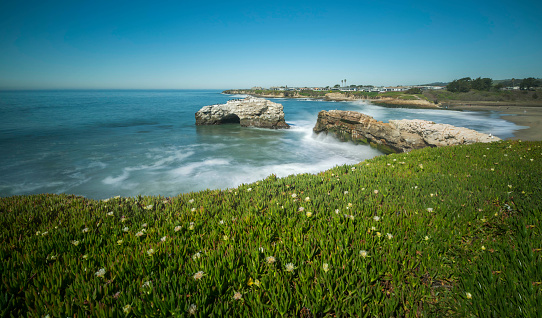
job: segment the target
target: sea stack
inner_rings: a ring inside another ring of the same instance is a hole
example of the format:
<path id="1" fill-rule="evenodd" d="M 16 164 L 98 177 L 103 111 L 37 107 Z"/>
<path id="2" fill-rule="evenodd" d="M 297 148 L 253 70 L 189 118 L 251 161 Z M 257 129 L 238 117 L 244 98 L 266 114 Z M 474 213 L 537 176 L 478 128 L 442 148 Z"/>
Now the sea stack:
<path id="1" fill-rule="evenodd" d="M 215 125 L 237 123 L 244 127 L 253 127 L 277 129 L 286 129 L 290 126 L 285 122 L 284 118 L 283 105 L 264 99 L 250 96 L 243 99 L 235 99 L 227 101 L 226 104 L 221 104 L 205 106 L 195 113 L 196 125 Z"/>
<path id="2" fill-rule="evenodd" d="M 330 110 L 332 111 L 321 111 L 318 115 L 317 123 L 313 129 L 314 133 L 327 132 L 332 133 L 341 140 L 346 141 L 350 140 L 356 143 L 368 144 L 386 153 L 408 152 L 412 150 L 427 147 L 438 147 L 452 145 L 470 144 L 480 142 L 493 142 L 501 139 L 488 134 L 481 133 L 471 129 L 444 124 L 438 124 L 430 121 L 420 120 L 390 120 L 388 124 L 376 120 L 372 117 L 358 112 L 348 111 Z"/>

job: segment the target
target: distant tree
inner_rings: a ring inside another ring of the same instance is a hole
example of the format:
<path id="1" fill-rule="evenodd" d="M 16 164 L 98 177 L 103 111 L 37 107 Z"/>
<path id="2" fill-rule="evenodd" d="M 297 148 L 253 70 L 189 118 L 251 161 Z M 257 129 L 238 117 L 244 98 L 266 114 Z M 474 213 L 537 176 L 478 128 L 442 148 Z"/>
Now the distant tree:
<path id="1" fill-rule="evenodd" d="M 339 88 L 340 86 L 341 85 L 338 84 L 334 85 L 334 88 Z"/>
<path id="2" fill-rule="evenodd" d="M 422 94 L 422 90 L 420 88 L 414 87 L 416 88 L 411 88 L 406 91 L 405 93 L 410 94 Z"/>
<path id="3" fill-rule="evenodd" d="M 520 84 L 520 89 L 523 90 L 529 90 L 533 89 L 533 91 L 536 87 L 540 86 L 540 81 L 532 77 L 530 77 L 522 80 Z"/>
<path id="4" fill-rule="evenodd" d="M 483 78 L 479 77 L 471 81 L 471 88 L 477 90 L 484 91 L 488 91 L 491 89 L 493 80 L 490 78 Z"/>
<path id="5" fill-rule="evenodd" d="M 347 80 L 345 78 L 344 80 L 344 86 L 346 86 L 346 84 Z"/>
<path id="6" fill-rule="evenodd" d="M 470 77 L 466 77 L 458 80 L 455 80 L 447 84 L 447 90 L 453 92 L 468 92 L 471 88 L 471 84 L 472 80 Z"/>
<path id="7" fill-rule="evenodd" d="M 495 85 L 494 88 L 497 92 L 498 91 L 502 90 L 505 86 L 503 83 L 499 83 Z"/>

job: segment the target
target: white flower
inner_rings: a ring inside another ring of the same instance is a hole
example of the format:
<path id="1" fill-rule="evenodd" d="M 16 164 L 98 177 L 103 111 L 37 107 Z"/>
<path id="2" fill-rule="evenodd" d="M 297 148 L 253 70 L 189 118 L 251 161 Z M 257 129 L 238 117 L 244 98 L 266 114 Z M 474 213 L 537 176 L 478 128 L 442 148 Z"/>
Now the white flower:
<path id="1" fill-rule="evenodd" d="M 224 220 L 220 220 L 219 223 L 221 225 L 225 224 L 224 223 Z"/>
<path id="2" fill-rule="evenodd" d="M 155 252 L 155 250 L 151 248 L 151 250 L 150 248 L 147 252 L 148 256 L 153 256 L 153 255 Z"/>
<path id="3" fill-rule="evenodd" d="M 235 292 L 233 298 L 233 299 L 237 300 L 241 300 L 242 298 L 242 294 L 239 292 Z"/>
<path id="4" fill-rule="evenodd" d="M 179 232 L 177 231 L 181 230 L 181 226 L 176 226 L 174 229 L 175 232 Z"/>
<path id="5" fill-rule="evenodd" d="M 202 279 L 205 274 L 203 271 L 199 271 L 193 275 L 193 279 L 195 280 L 199 280 Z"/>
<path id="6" fill-rule="evenodd" d="M 194 260 L 196 260 L 200 258 L 201 256 L 202 255 L 198 252 L 196 253 L 192 256 L 193 261 Z"/>
<path id="7" fill-rule="evenodd" d="M 143 288 L 151 288 L 151 281 L 147 281 L 140 287 Z"/>
<path id="8" fill-rule="evenodd" d="M 101 277 L 103 278 L 106 272 L 105 268 L 102 268 L 95 273 L 95 274 L 97 277 Z"/>
<path id="9" fill-rule="evenodd" d="M 223 240 L 226 241 L 230 238 L 226 235 L 223 235 Z"/>
<path id="10" fill-rule="evenodd" d="M 309 202 L 310 200 L 309 196 L 308 198 L 307 196 L 305 199 L 306 202 Z"/>
<path id="11" fill-rule="evenodd" d="M 264 248 L 263 247 L 259 247 L 259 250 L 262 254 L 264 252 Z"/>
<path id="12" fill-rule="evenodd" d="M 378 190 L 374 190 L 374 194 L 378 194 L 379 191 Z"/>
<path id="13" fill-rule="evenodd" d="M 354 171 L 357 169 L 354 167 L 352 167 L 351 170 Z"/>
<path id="14" fill-rule="evenodd" d="M 148 226 L 147 223 L 145 223 L 141 226 L 144 228 L 146 228 Z"/>
<path id="15" fill-rule="evenodd" d="M 110 212 L 109 213 L 108 211 L 107 216 L 113 216 L 114 214 L 114 212 L 112 211 Z"/>
<path id="16" fill-rule="evenodd" d="M 345 195 L 349 193 L 348 191 L 344 191 L 344 193 Z"/>
<path id="17" fill-rule="evenodd" d="M 304 211 L 304 207 L 299 207 L 298 210 L 300 212 Z"/>
<path id="18" fill-rule="evenodd" d="M 106 203 L 110 200 L 108 197 L 107 199 L 103 199 L 102 201 Z"/>
<path id="19" fill-rule="evenodd" d="M 393 235 L 389 233 L 386 234 L 389 240 L 391 240 L 393 237 Z"/>
<path id="20" fill-rule="evenodd" d="M 141 231 L 137 232 L 135 235 L 136 237 L 140 237 L 144 235 L 145 234 Z"/>
<path id="21" fill-rule="evenodd" d="M 359 250 L 361 251 L 359 253 L 361 257 L 366 258 L 368 255 L 367 251 L 363 250 Z"/>
<path id="22" fill-rule="evenodd" d="M 166 241 L 167 237 L 168 236 L 165 236 L 161 238 L 161 241 L 164 242 Z"/>
<path id="23" fill-rule="evenodd" d="M 151 205 L 148 205 L 144 207 L 144 209 L 149 210 L 153 208 L 153 207 L 152 203 Z"/>
<path id="24" fill-rule="evenodd" d="M 194 199 L 191 199 L 187 202 L 192 203 L 194 202 Z"/>
<path id="25" fill-rule="evenodd" d="M 83 259 L 87 259 L 88 258 L 88 254 L 84 254 L 82 257 Z"/>
<path id="26" fill-rule="evenodd" d="M 84 228 L 82 231 L 84 233 L 86 233 L 90 230 L 88 228 Z"/>
<path id="27" fill-rule="evenodd" d="M 336 209 L 335 212 L 337 214 L 340 212 L 339 209 Z"/>
<path id="28" fill-rule="evenodd" d="M 371 229 L 371 231 L 376 231 L 376 227 L 372 226 Z"/>
<path id="29" fill-rule="evenodd" d="M 129 305 L 124 306 L 123 308 L 123 312 L 127 314 L 129 314 L 131 310 L 131 305 L 127 304 Z"/>
<path id="30" fill-rule="evenodd" d="M 197 308 L 195 304 L 191 304 L 188 309 L 189 316 L 190 315 L 195 315 L 197 310 Z"/>
<path id="31" fill-rule="evenodd" d="M 328 272 L 329 271 L 329 267 L 328 263 L 324 263 L 322 267 L 323 267 L 324 272 Z"/>
<path id="32" fill-rule="evenodd" d="M 252 191 L 252 188 L 248 188 L 247 191 L 248 192 Z"/>
<path id="33" fill-rule="evenodd" d="M 123 223 L 128 219 L 126 217 L 121 217 L 121 222 Z"/>
<path id="34" fill-rule="evenodd" d="M 296 193 L 294 193 L 291 195 L 292 198 L 296 198 L 297 197 Z"/>
<path id="35" fill-rule="evenodd" d="M 46 231 L 40 234 L 43 236 L 46 236 L 48 233 L 48 231 Z"/>
<path id="36" fill-rule="evenodd" d="M 193 208 L 192 207 L 191 212 L 195 212 L 196 210 L 196 208 Z"/>
<path id="37" fill-rule="evenodd" d="M 428 213 L 429 212 L 433 212 L 433 208 L 427 208 Z"/>
<path id="38" fill-rule="evenodd" d="M 189 230 L 194 230 L 194 222 L 190 222 L 189 226 Z"/>
<path id="39" fill-rule="evenodd" d="M 120 196 L 116 196 L 113 198 L 118 199 L 120 198 Z"/>
<path id="40" fill-rule="evenodd" d="M 472 294 L 468 292 L 466 292 L 465 295 L 467 299 L 472 299 Z"/>
<path id="41" fill-rule="evenodd" d="M 292 271 L 296 268 L 295 267 L 293 263 L 289 263 L 285 265 L 286 271 L 290 272 L 294 272 Z"/>
<path id="42" fill-rule="evenodd" d="M 128 232 L 129 230 L 129 228 L 128 227 L 124 227 L 123 230 L 124 232 Z"/>
<path id="43" fill-rule="evenodd" d="M 380 221 L 380 217 L 379 216 L 375 216 L 374 215 L 373 220 L 377 222 Z"/>
<path id="44" fill-rule="evenodd" d="M 117 243 L 119 245 L 121 245 L 123 242 L 123 240 L 118 240 Z"/>
<path id="45" fill-rule="evenodd" d="M 76 246 L 78 246 L 80 242 L 81 241 L 75 240 L 74 239 L 71 243 Z"/>
<path id="46" fill-rule="evenodd" d="M 272 264 L 275 263 L 276 260 L 275 257 L 271 256 L 267 256 L 269 257 L 266 257 L 266 261 L 268 264 Z"/>
<path id="47" fill-rule="evenodd" d="M 352 207 L 353 206 L 352 203 L 348 203 L 348 207 Z"/>
<path id="48" fill-rule="evenodd" d="M 306 216 L 309 217 L 311 217 L 313 213 L 311 212 L 306 212 Z"/>
<path id="49" fill-rule="evenodd" d="M 424 239 L 426 241 L 428 241 L 430 239 L 429 236 L 425 236 Z"/>
<path id="50" fill-rule="evenodd" d="M 40 231 L 37 231 L 36 234 L 38 237 L 40 235 Z"/>

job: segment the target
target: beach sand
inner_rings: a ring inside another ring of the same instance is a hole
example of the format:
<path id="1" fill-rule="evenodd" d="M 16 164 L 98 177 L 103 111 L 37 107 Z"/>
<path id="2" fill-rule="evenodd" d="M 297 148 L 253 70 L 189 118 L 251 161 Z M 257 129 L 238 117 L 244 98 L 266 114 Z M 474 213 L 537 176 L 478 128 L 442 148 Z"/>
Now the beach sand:
<path id="1" fill-rule="evenodd" d="M 502 118 L 521 126 L 527 126 L 527 129 L 521 129 L 514 132 L 515 137 L 508 139 L 516 140 L 518 139 L 526 141 L 542 141 L 542 106 L 521 106 L 499 105 L 484 105 L 473 102 L 472 104 L 454 105 L 449 106 L 448 109 L 475 111 L 496 111 L 500 112 Z"/>

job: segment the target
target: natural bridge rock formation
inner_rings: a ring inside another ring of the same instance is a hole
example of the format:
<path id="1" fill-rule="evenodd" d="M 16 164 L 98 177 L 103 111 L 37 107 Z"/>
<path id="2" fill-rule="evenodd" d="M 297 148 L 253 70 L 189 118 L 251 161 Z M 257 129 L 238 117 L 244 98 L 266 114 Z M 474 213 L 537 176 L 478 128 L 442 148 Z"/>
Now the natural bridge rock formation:
<path id="1" fill-rule="evenodd" d="M 426 147 L 437 147 L 451 145 L 469 144 L 479 142 L 489 142 L 501 140 L 496 137 L 469 129 L 445 124 L 437 124 L 433 122 L 421 120 L 390 120 L 388 124 L 376 120 L 370 116 L 358 112 L 348 111 L 330 110 L 332 111 L 321 111 L 318 115 L 318 119 L 313 131 L 317 133 L 324 132 L 331 132 L 343 141 L 350 140 L 356 143 L 370 144 L 386 153 L 399 152 L 405 152 Z"/>
<path id="2" fill-rule="evenodd" d="M 281 128 L 289 128 L 284 119 L 283 105 L 261 98 L 258 98 L 249 96 L 243 99 L 238 99 L 230 100 L 225 104 L 205 106 L 195 113 L 196 125 L 216 125 L 230 123 L 238 123 L 242 126 L 247 126 L 278 129 Z"/>

